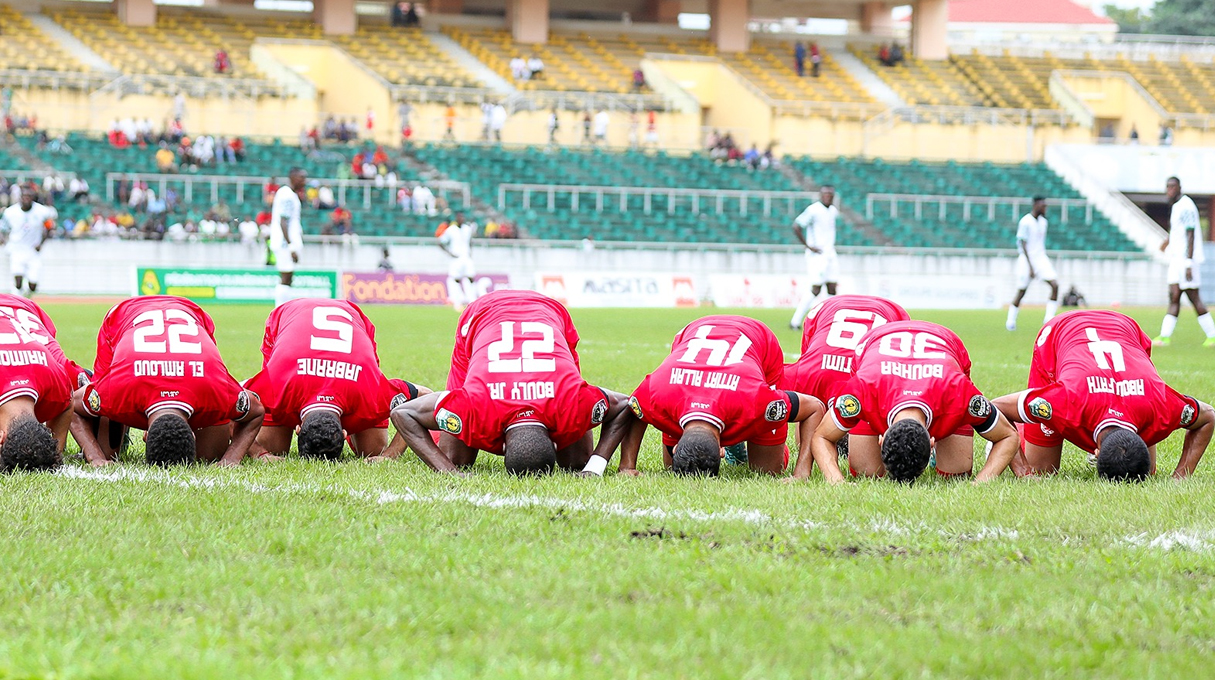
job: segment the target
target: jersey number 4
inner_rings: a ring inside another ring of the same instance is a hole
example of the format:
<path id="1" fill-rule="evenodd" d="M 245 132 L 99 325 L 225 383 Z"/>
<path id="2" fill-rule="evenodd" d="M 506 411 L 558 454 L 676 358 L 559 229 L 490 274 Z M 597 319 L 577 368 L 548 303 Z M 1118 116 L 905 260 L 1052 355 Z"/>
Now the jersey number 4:
<path id="1" fill-rule="evenodd" d="M 520 322 L 520 336 L 536 335 L 540 337 L 521 341 L 521 354 L 520 358 L 506 359 L 502 355 L 514 352 L 516 340 L 514 330 L 515 322 L 500 322 L 502 337 L 488 345 L 489 362 L 486 370 L 491 373 L 543 373 L 555 371 L 555 358 L 537 358 L 536 354 L 550 354 L 555 350 L 554 329 L 547 324 L 540 322 Z"/>

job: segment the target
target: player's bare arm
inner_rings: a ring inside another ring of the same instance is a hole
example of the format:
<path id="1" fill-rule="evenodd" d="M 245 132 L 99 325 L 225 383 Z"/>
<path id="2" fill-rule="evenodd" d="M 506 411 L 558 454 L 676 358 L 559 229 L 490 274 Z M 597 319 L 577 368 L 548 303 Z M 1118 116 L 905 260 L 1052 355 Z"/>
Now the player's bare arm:
<path id="1" fill-rule="evenodd" d="M 623 475 L 630 476 L 639 476 L 641 472 L 637 471 L 637 461 L 639 453 L 648 425 L 642 419 L 632 419 L 620 445 L 621 457 L 618 472 Z"/>
<path id="2" fill-rule="evenodd" d="M 264 418 L 265 411 L 258 395 L 247 390 L 242 393 L 247 396 L 249 403 L 249 409 L 242 418 L 233 421 L 232 437 L 229 445 L 223 456 L 217 461 L 217 465 L 224 466 L 235 466 L 239 465 L 256 440 Z"/>
<path id="3" fill-rule="evenodd" d="M 103 466 L 116 462 L 106 456 L 97 439 L 95 433 L 100 419 L 90 414 L 85 407 L 84 398 L 86 387 L 81 387 L 74 392 L 72 398 L 72 409 L 73 413 L 70 426 L 70 432 L 81 448 L 85 461 L 95 467 Z"/>
<path id="4" fill-rule="evenodd" d="M 1183 479 L 1193 474 L 1211 440 L 1215 427 L 1215 409 L 1203 402 L 1199 402 L 1199 414 L 1196 420 L 1187 430 L 1184 438 L 1181 457 L 1173 474 L 1173 479 Z"/>
<path id="5" fill-rule="evenodd" d="M 833 453 L 823 461 L 814 456 L 815 450 L 813 446 L 814 435 L 823 422 L 826 411 L 825 405 L 818 399 L 810 395 L 798 394 L 799 406 L 798 411 L 789 421 L 799 423 L 798 430 L 799 449 L 797 462 L 790 480 L 805 480 L 810 478 L 815 462 L 820 467 L 826 480 L 831 483 L 836 483 L 844 479 L 838 465 L 837 453 Z"/>
<path id="6" fill-rule="evenodd" d="M 357 455 L 364 456 L 370 462 L 380 462 L 386 460 L 395 460 L 406 451 L 407 445 L 400 431 L 395 432 L 390 441 L 387 437 L 387 429 L 367 430 L 351 435 L 352 447 Z M 411 383 L 416 391 L 415 399 L 433 393 L 432 389 Z"/>
<path id="7" fill-rule="evenodd" d="M 414 451 L 420 459 L 435 471 L 455 474 L 459 471 L 449 458 L 442 453 L 430 435 L 430 431 L 440 429 L 435 418 L 435 410 L 439 402 L 441 393 L 432 393 L 409 401 L 393 410 L 390 419 L 410 449 Z"/>
<path id="8" fill-rule="evenodd" d="M 591 457 L 583 471 L 595 476 L 601 476 L 616 450 L 629 432 L 634 422 L 639 422 L 628 405 L 629 396 L 600 388 L 608 399 L 608 408 L 601 426 L 600 436 Z"/>
<path id="9" fill-rule="evenodd" d="M 998 410 L 996 415 L 997 419 L 995 425 L 985 433 L 979 435 L 993 444 L 992 448 L 985 463 L 973 480 L 977 484 L 987 482 L 995 479 L 1012 464 L 1020 449 L 1020 439 L 1016 429 L 1004 415 L 1002 411 Z"/>
<path id="10" fill-rule="evenodd" d="M 1011 423 L 1024 423 L 1020 416 L 1018 405 L 1021 398 L 1028 390 L 1024 390 L 996 398 L 991 402 L 1005 419 Z M 1018 447 L 1011 462 L 1010 466 L 1017 477 L 1023 477 L 1035 474 L 1038 470 L 1033 468 L 1024 452 Z M 1057 456 L 1061 456 L 1062 446 L 1054 447 L 1059 449 Z M 1035 446 L 1028 443 L 1026 446 Z"/>
<path id="11" fill-rule="evenodd" d="M 810 451 L 814 462 L 818 462 L 826 480 L 830 483 L 835 484 L 842 483 L 844 478 L 838 467 L 836 444 L 848 433 L 837 426 L 833 418 L 820 417 L 820 422 L 809 438 L 810 444 Z M 802 467 L 804 455 L 799 455 L 798 468 Z M 809 476 L 810 470 L 806 469 L 804 478 Z M 798 470 L 795 468 L 794 476 L 798 477 Z M 810 467 L 810 461 L 806 460 L 806 467 Z"/>
<path id="12" fill-rule="evenodd" d="M 69 433 L 71 423 L 73 419 L 73 410 L 70 406 L 60 414 L 51 420 L 48 425 L 56 441 L 57 449 L 61 455 L 65 451 L 67 437 Z"/>
<path id="13" fill-rule="evenodd" d="M 1187 282 L 1193 280 L 1193 269 L 1192 264 L 1193 260 L 1196 231 L 1192 226 L 1186 228 L 1186 237 L 1187 241 L 1186 254 L 1186 265 L 1185 276 Z"/>

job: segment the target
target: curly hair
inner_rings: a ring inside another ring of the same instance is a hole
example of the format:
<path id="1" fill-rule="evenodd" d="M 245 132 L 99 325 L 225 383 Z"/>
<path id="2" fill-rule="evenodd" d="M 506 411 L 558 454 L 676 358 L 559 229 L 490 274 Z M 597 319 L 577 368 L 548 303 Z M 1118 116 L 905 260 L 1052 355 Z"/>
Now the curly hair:
<path id="1" fill-rule="evenodd" d="M 673 470 L 676 474 L 698 476 L 715 476 L 719 474 L 721 461 L 720 444 L 710 431 L 703 428 L 693 428 L 683 432 L 673 454 Z"/>
<path id="2" fill-rule="evenodd" d="M 890 479 L 896 482 L 911 484 L 923 473 L 929 463 L 931 452 L 931 441 L 927 429 L 918 420 L 904 419 L 894 422 L 884 436 L 881 448 L 881 458 Z"/>
<path id="3" fill-rule="evenodd" d="M 1110 481 L 1127 482 L 1131 481 L 1138 482 L 1145 480 L 1149 476 L 1151 469 L 1151 460 L 1147 445 L 1138 434 L 1119 427 L 1110 427 L 1100 441 L 1099 454 L 1097 458 L 1097 472 L 1099 476 Z"/>
<path id="4" fill-rule="evenodd" d="M 188 422 L 178 414 L 163 414 L 150 423 L 146 438 L 145 455 L 148 464 L 164 467 L 175 465 L 193 463 L 196 459 L 196 441 L 194 433 Z"/>
<path id="5" fill-rule="evenodd" d="M 549 474 L 556 464 L 556 450 L 547 430 L 540 425 L 514 427 L 506 431 L 503 449 L 504 461 L 507 472 L 519 476 Z"/>
<path id="6" fill-rule="evenodd" d="M 298 434 L 298 449 L 301 456 L 308 458 L 317 458 L 333 461 L 339 460 L 344 450 L 344 440 L 341 422 L 337 414 L 328 410 L 317 410 L 305 416 Z"/>
<path id="7" fill-rule="evenodd" d="M 14 419 L 0 448 L 0 468 L 7 473 L 16 470 L 33 471 L 52 470 L 62 465 L 62 458 L 57 443 L 51 430 L 37 421 L 33 415 L 26 414 Z"/>

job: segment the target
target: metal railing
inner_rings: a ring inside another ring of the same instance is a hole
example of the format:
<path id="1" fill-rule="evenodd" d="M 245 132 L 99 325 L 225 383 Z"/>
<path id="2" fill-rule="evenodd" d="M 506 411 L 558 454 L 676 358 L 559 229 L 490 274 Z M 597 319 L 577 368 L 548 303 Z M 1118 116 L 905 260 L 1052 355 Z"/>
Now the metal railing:
<path id="1" fill-rule="evenodd" d="M 1048 55 L 1062 59 L 1088 59 L 1109 60 L 1123 57 L 1131 61 L 1149 61 L 1152 57 L 1165 61 L 1178 61 L 1183 57 L 1206 61 L 1215 55 L 1215 39 L 1207 37 L 1134 35 L 1125 33 L 1118 35 L 1113 43 L 1081 42 L 1069 43 L 1036 41 L 1030 42 L 995 42 L 951 41 L 950 50 L 953 54 L 964 55 L 974 52 L 994 57 L 1007 55 L 1030 58 L 1042 58 Z"/>
<path id="2" fill-rule="evenodd" d="M 913 202 L 912 212 L 916 219 L 922 219 L 925 209 L 925 204 L 936 204 L 937 219 L 946 220 L 948 211 L 946 205 L 962 205 L 963 220 L 969 220 L 977 207 L 985 211 L 988 221 L 995 221 L 997 209 L 1008 209 L 1011 221 L 1015 222 L 1021 218 L 1032 204 L 1032 200 L 1021 197 L 959 196 L 874 193 L 866 196 L 865 218 L 872 220 L 875 215 L 875 208 L 882 204 L 888 204 L 890 209 L 889 215 L 895 218 L 899 217 L 900 209 L 899 202 Z M 1061 224 L 1068 224 L 1070 220 L 1069 213 L 1079 209 L 1083 210 L 1085 224 L 1093 224 L 1094 206 L 1085 199 L 1047 199 L 1047 205 L 1061 208 Z"/>
<path id="3" fill-rule="evenodd" d="M 16 183 L 24 183 L 28 181 L 35 181 L 40 187 L 43 180 L 49 176 L 55 176 L 60 178 L 66 182 L 77 177 L 76 173 L 56 170 L 44 171 L 35 170 L 28 168 L 8 170 L 0 169 L 0 177 Z"/>
<path id="4" fill-rule="evenodd" d="M 810 203 L 818 199 L 818 192 L 731 190 L 637 187 L 505 183 L 498 186 L 498 210 L 507 209 L 507 195 L 514 192 L 522 195 L 522 209 L 532 209 L 535 197 L 539 197 L 538 205 L 550 212 L 556 211 L 557 196 L 569 196 L 571 210 L 578 211 L 583 204 L 592 205 L 595 212 L 613 211 L 622 213 L 630 211 L 630 198 L 640 197 L 642 201 L 642 213 L 649 214 L 655 211 L 655 197 L 666 199 L 665 212 L 670 213 L 687 208 L 694 216 L 705 212 L 715 214 L 731 213 L 745 216 L 753 209 L 752 204 L 758 202 L 758 209 L 764 217 L 771 216 L 775 208 L 777 215 L 798 215 Z"/>
<path id="5" fill-rule="evenodd" d="M 44 70 L 18 70 L 6 69 L 0 71 L 0 85 L 21 89 L 42 88 L 54 90 L 66 89 L 91 91 L 101 87 L 115 78 L 115 74 L 76 72 L 64 72 Z"/>
<path id="6" fill-rule="evenodd" d="M 169 186 L 181 187 L 180 199 L 185 203 L 193 203 L 198 195 L 203 194 L 202 199 L 215 203 L 220 199 L 220 186 L 236 186 L 236 203 L 245 203 L 248 197 L 260 203 L 267 180 L 265 176 L 231 176 L 140 173 L 106 173 L 106 201 L 114 202 L 118 183 L 123 180 L 144 182 L 155 188 L 159 196 L 163 198 Z M 395 206 L 397 188 L 412 188 L 424 185 L 454 206 L 451 196 L 457 196 L 463 209 L 471 209 L 471 192 L 468 183 L 445 180 L 424 181 L 405 180 L 377 185 L 374 181 L 313 178 L 321 185 L 333 188 L 336 202 L 347 205 L 360 205 L 366 210 L 377 204 Z M 373 193 L 378 190 L 385 194 L 376 198 Z"/>

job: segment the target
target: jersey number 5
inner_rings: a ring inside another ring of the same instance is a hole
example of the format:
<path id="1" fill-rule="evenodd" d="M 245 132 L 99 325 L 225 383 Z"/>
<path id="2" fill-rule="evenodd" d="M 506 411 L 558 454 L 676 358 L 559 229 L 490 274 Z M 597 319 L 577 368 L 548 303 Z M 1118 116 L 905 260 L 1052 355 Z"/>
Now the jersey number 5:
<path id="1" fill-rule="evenodd" d="M 330 331 L 336 333 L 337 337 L 329 337 L 314 335 L 310 335 L 310 349 L 317 351 L 327 351 L 346 354 L 351 354 L 353 343 L 353 319 L 351 314 L 342 308 L 334 307 L 315 307 L 312 320 L 315 331 Z"/>
<path id="2" fill-rule="evenodd" d="M 540 338 L 525 340 L 521 343 L 521 357 L 513 359 L 504 359 L 501 355 L 513 352 L 515 347 L 514 322 L 501 322 L 502 338 L 491 343 L 488 347 L 489 360 L 487 370 L 491 373 L 542 373 L 555 371 L 555 358 L 536 358 L 536 353 L 551 354 L 555 348 L 553 328 L 547 324 L 539 322 L 520 322 L 520 335 L 529 335 L 538 334 Z"/>
<path id="3" fill-rule="evenodd" d="M 141 353 L 162 354 L 202 354 L 202 345 L 198 342 L 189 342 L 183 338 L 197 338 L 199 330 L 195 319 L 184 311 L 176 309 L 146 311 L 135 318 L 134 350 Z M 151 338 L 166 336 L 167 325 L 167 340 L 152 340 Z M 182 323 L 167 324 L 172 320 L 181 321 Z M 145 321 L 149 323 L 140 327 Z"/>

